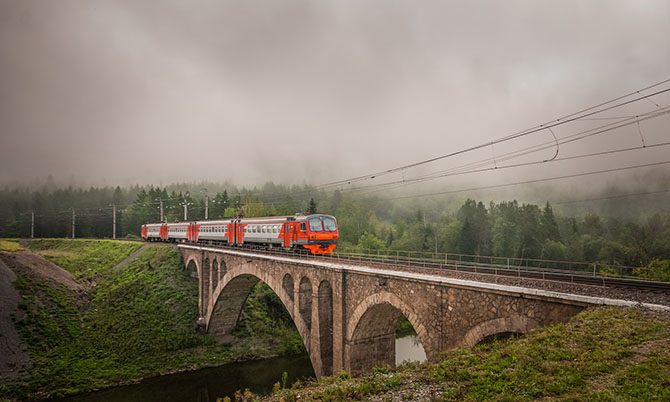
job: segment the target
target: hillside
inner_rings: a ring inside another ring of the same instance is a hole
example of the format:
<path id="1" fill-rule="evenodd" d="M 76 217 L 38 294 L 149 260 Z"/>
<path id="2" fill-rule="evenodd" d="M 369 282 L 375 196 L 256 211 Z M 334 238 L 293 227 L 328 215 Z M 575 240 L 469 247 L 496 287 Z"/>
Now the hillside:
<path id="1" fill-rule="evenodd" d="M 385 401 L 459 401 L 528 401 L 532 400 L 571 401 L 670 401 L 670 315 L 629 308 L 595 308 L 581 313 L 567 323 L 539 329 L 523 337 L 496 341 L 471 348 L 462 348 L 447 352 L 439 362 L 420 365 L 406 365 L 394 370 L 379 368 L 364 376 L 352 378 L 346 373 L 275 392 L 268 400 L 279 401 L 339 401 L 362 400 Z"/>
<path id="2" fill-rule="evenodd" d="M 18 295 L 15 311 L 9 314 L 21 341 L 14 346 L 28 353 L 30 369 L 13 376 L 3 375 L 0 379 L 0 398 L 43 397 L 75 393 L 122 383 L 134 382 L 145 377 L 206 366 L 219 365 L 235 360 L 304 352 L 298 335 L 273 301 L 262 286 L 258 286 L 243 312 L 244 317 L 265 317 L 265 320 L 243 320 L 239 328 L 240 336 L 253 335 L 225 347 L 197 328 L 197 284 L 184 270 L 178 253 L 172 246 L 101 240 L 36 240 L 30 242 L 26 251 L 5 242 L 1 253 L 0 259 L 7 268 L 0 271 L 5 278 L 0 283 L 12 283 Z"/>

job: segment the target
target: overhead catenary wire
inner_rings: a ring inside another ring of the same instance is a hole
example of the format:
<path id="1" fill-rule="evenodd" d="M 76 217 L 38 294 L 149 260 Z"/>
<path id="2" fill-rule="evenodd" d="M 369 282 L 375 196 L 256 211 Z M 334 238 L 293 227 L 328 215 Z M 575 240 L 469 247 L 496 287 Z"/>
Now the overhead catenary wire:
<path id="1" fill-rule="evenodd" d="M 562 205 L 578 203 L 597 201 L 614 199 L 621 198 L 635 197 L 639 196 L 654 195 L 666 193 L 670 192 L 670 189 L 662 189 L 664 190 L 651 191 L 631 193 L 611 195 L 612 196 L 607 196 L 591 198 L 575 200 L 554 201 L 551 205 Z"/>
<path id="2" fill-rule="evenodd" d="M 364 180 L 374 179 L 384 175 L 416 167 L 459 155 L 486 147 L 526 136 L 549 128 L 553 128 L 561 125 L 608 111 L 642 100 L 665 93 L 670 92 L 670 88 L 662 89 L 653 93 L 641 96 L 601 109 L 601 107 L 670 82 L 670 78 L 630 93 L 596 105 L 581 110 L 546 123 L 499 138 L 495 140 L 473 146 L 446 154 L 377 172 L 335 181 L 323 184 L 316 187 L 330 187 L 353 183 Z"/>
<path id="3" fill-rule="evenodd" d="M 664 165 L 670 163 L 670 159 L 665 161 L 631 166 L 608 169 L 596 171 L 576 173 L 576 174 L 558 176 L 554 177 L 548 177 L 517 182 L 469 188 L 454 190 L 450 190 L 431 193 L 417 194 L 404 196 L 400 196 L 389 198 L 391 200 L 434 196 L 476 191 L 514 186 L 526 184 L 530 184 L 548 181 L 560 180 L 570 178 L 581 177 L 591 175 L 601 174 L 634 169 Z"/>
<path id="4" fill-rule="evenodd" d="M 579 132 L 562 138 L 559 143 L 564 144 L 574 142 L 586 138 L 609 132 L 621 128 L 643 121 L 667 115 L 670 111 L 670 107 L 666 107 L 659 111 L 654 111 L 637 116 L 631 117 L 629 121 L 624 122 L 622 121 L 611 123 Z M 522 156 L 550 148 L 555 147 L 555 142 L 551 141 L 524 148 L 501 155 L 496 158 L 499 163 L 501 159 L 509 160 L 513 157 Z M 417 178 L 426 178 L 443 173 L 455 171 L 461 168 L 465 168 L 475 166 L 481 166 L 482 163 L 490 163 L 491 158 L 472 162 L 443 171 L 420 176 Z M 405 178 L 404 182 L 410 182 L 416 179 L 409 179 Z M 544 161 L 538 161 L 539 164 Z"/>
<path id="5" fill-rule="evenodd" d="M 491 158 L 469 163 L 438 172 L 412 178 L 405 178 L 393 181 L 365 186 L 353 187 L 348 191 L 360 191 L 361 189 L 380 188 L 396 185 L 393 188 L 451 176 L 472 173 L 479 173 L 492 170 L 499 170 L 524 166 L 528 166 L 564 160 L 603 155 L 610 153 L 622 152 L 644 148 L 648 147 L 652 148 L 656 146 L 664 146 L 668 143 L 661 143 L 651 146 L 644 143 L 642 147 L 635 147 L 618 150 L 613 150 L 569 157 L 528 162 L 509 165 L 499 165 L 500 162 L 506 161 L 558 146 L 553 142 L 546 142 L 501 155 L 497 158 L 497 162 L 493 168 L 481 168 L 491 163 Z M 667 107 L 660 111 L 655 111 L 646 115 L 640 116 L 630 121 L 613 123 L 603 126 L 578 133 L 562 138 L 558 144 L 565 144 L 609 132 L 613 130 L 631 125 L 646 120 L 662 116 L 670 113 L 670 107 Z"/>
<path id="6" fill-rule="evenodd" d="M 665 142 L 651 145 L 631 147 L 623 149 L 610 150 L 586 154 L 570 156 L 556 159 L 548 162 L 558 162 L 596 156 L 600 156 L 632 151 L 637 150 L 650 149 L 660 147 L 670 146 L 670 142 Z M 482 168 L 474 170 L 445 173 L 439 177 L 448 177 L 485 172 L 497 170 L 529 166 L 538 164 L 540 162 L 530 162 L 526 163 L 522 163 L 500 167 Z M 393 190 L 402 187 L 402 185 L 398 185 L 394 187 L 372 190 L 363 194 L 368 194 L 383 190 Z M 412 184 L 419 184 L 417 183 L 409 183 Z"/>

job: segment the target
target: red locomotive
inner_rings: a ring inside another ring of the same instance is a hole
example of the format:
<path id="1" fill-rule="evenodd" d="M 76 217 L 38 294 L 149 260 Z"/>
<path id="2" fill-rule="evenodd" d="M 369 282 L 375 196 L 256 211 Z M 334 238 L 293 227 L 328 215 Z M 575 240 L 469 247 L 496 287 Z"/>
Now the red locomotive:
<path id="1" fill-rule="evenodd" d="M 335 250 L 338 237 L 338 229 L 336 220 L 333 216 L 320 214 L 278 217 L 238 218 L 233 219 L 174 223 L 158 223 L 141 225 L 141 238 L 147 241 L 156 241 L 190 243 L 213 245 L 226 245 L 241 246 L 245 245 L 269 247 L 283 247 L 284 249 L 307 250 L 312 254 L 330 254 Z"/>

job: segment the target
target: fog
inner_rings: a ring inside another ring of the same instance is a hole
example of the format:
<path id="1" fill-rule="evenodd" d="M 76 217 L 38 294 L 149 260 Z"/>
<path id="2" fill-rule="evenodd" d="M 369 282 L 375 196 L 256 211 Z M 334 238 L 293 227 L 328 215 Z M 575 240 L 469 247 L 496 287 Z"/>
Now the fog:
<path id="1" fill-rule="evenodd" d="M 504 1 L 405 1 L 49 1 L 3 0 L 0 4 L 0 183 L 32 183 L 50 174 L 60 180 L 83 184 L 168 183 L 178 181 L 209 180 L 248 185 L 267 181 L 317 184 L 389 169 L 491 141 L 670 78 L 670 3 L 666 1 Z M 402 187 L 409 193 L 453 186 L 514 182 L 666 161 L 670 152 L 663 146 L 552 163 L 441 178 L 422 185 Z M 632 126 L 559 147 L 561 157 L 634 147 L 670 142 L 670 116 L 664 115 Z M 490 158 L 501 168 L 503 153 L 562 138 L 608 121 L 591 120 L 549 131 L 377 179 L 382 182 L 407 179 Z M 575 178 L 571 188 L 578 192 L 586 186 L 645 180 L 638 171 Z M 634 116 L 670 105 L 670 96 L 666 93 L 616 112 Z M 554 147 L 507 164 L 552 159 Z M 670 177 L 668 165 L 658 165 L 655 177 Z"/>

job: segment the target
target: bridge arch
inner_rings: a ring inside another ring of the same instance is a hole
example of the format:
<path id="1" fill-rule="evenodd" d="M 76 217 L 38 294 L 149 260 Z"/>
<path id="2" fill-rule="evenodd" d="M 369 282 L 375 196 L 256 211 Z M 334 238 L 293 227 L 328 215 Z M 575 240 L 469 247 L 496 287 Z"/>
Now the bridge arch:
<path id="1" fill-rule="evenodd" d="M 282 286 L 284 290 L 287 294 L 291 302 L 294 302 L 294 280 L 291 274 L 290 273 L 286 273 L 283 278 L 282 281 Z"/>
<path id="2" fill-rule="evenodd" d="M 298 296 L 299 313 L 306 325 L 308 330 L 311 331 L 312 323 L 312 300 L 313 288 L 310 280 L 307 276 L 303 276 L 300 281 L 299 286 L 299 298 Z"/>
<path id="3" fill-rule="evenodd" d="M 187 271 L 192 278 L 199 278 L 200 276 L 200 267 L 196 258 L 192 258 L 192 257 L 187 260 L 185 264 Z"/>
<path id="4" fill-rule="evenodd" d="M 322 369 L 322 375 L 332 375 L 333 357 L 333 292 L 331 284 L 328 280 L 322 280 L 319 285 L 318 290 L 318 304 L 319 336 L 319 340 Z"/>
<path id="5" fill-rule="evenodd" d="M 310 329 L 299 313 L 297 315 L 294 306 L 294 302 L 282 285 L 283 279 L 277 278 L 266 271 L 257 269 L 251 261 L 228 268 L 220 280 L 212 295 L 212 301 L 205 317 L 205 323 L 207 331 L 224 342 L 230 339 L 230 333 L 236 326 L 245 303 L 254 286 L 260 281 L 266 284 L 277 295 L 292 319 L 309 354 L 312 366 L 316 372 L 321 366 L 319 356 L 312 353 L 311 347 Z M 221 265 L 226 264 L 222 258 Z"/>
<path id="6" fill-rule="evenodd" d="M 218 260 L 215 257 L 212 261 L 212 289 L 216 289 L 217 285 L 218 287 L 218 282 L 220 278 L 220 272 Z"/>
<path id="7" fill-rule="evenodd" d="M 380 365 L 395 366 L 395 329 L 398 318 L 402 315 L 406 317 L 416 332 L 419 339 L 426 351 L 427 357 L 431 357 L 432 350 L 428 341 L 428 333 L 425 327 L 413 309 L 396 295 L 386 291 L 370 295 L 359 303 L 348 321 L 347 328 L 347 338 L 350 350 L 348 354 L 350 357 L 349 366 L 352 373 L 358 373 Z"/>
<path id="8" fill-rule="evenodd" d="M 486 338 L 496 334 L 511 333 L 520 333 L 524 334 L 531 330 L 540 326 L 539 322 L 524 316 L 518 315 L 514 315 L 509 317 L 502 317 L 483 322 L 470 329 L 463 338 L 462 345 L 471 347 L 477 344 Z"/>

